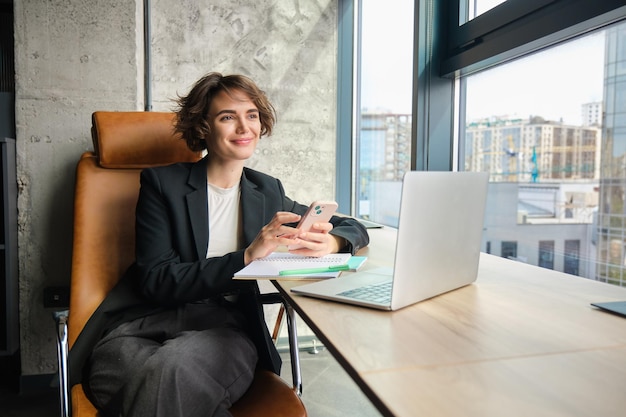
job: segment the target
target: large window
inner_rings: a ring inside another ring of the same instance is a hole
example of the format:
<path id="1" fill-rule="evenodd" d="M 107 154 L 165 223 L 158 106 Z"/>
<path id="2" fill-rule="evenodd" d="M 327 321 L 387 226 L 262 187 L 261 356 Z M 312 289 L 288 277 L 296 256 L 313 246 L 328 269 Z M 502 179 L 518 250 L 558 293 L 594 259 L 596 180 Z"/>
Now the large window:
<path id="1" fill-rule="evenodd" d="M 609 145 L 603 135 L 608 123 L 602 117 L 609 82 L 607 78 L 607 48 L 614 48 L 607 37 L 613 31 L 619 31 L 619 26 L 601 30 L 500 66 L 461 78 L 461 85 L 465 90 L 464 116 L 466 122 L 460 129 L 464 145 L 463 169 L 490 172 L 492 199 L 504 203 L 487 207 L 484 238 L 494 242 L 515 238 L 518 242 L 518 257 L 530 263 L 591 278 L 606 279 L 596 268 L 602 257 L 602 250 L 592 236 L 603 236 L 597 233 L 597 221 L 605 222 L 606 213 L 599 213 L 600 197 L 603 193 L 602 178 L 603 150 Z M 572 268 L 571 258 L 562 256 L 573 252 L 567 246 L 572 241 L 581 242 L 576 259 L 579 264 Z M 548 250 L 545 242 L 553 242 Z"/>
<path id="2" fill-rule="evenodd" d="M 484 250 L 494 254 L 588 278 L 626 286 L 626 98 L 626 6 L 622 0 L 461 0 L 446 2 L 396 0 L 392 2 L 358 2 L 355 93 L 354 174 L 353 204 L 355 215 L 385 224 L 396 226 L 402 174 L 409 169 L 450 169 L 486 171 L 490 173 L 490 196 L 485 221 Z"/>
<path id="3" fill-rule="evenodd" d="M 356 117 L 357 121 L 356 144 L 356 213 L 359 217 L 383 224 L 397 226 L 400 190 L 403 174 L 411 168 L 411 158 L 413 27 L 413 0 L 391 0 L 386 2 L 374 1 L 358 2 L 359 23 L 357 27 L 359 41 L 357 55 L 358 65 Z"/>
<path id="4" fill-rule="evenodd" d="M 490 172 L 490 198 L 501 203 L 487 207 L 484 238 L 490 242 L 518 240 L 517 258 L 526 262 L 589 278 L 626 286 L 626 213 L 624 202 L 626 191 L 626 91 L 626 23 L 619 22 L 605 26 L 551 47 L 460 78 L 460 86 L 464 99 L 460 104 L 463 123 L 459 127 L 462 154 L 461 169 Z M 546 262 L 548 252 L 552 253 L 550 261 Z M 545 244 L 553 241 L 548 251 Z"/>

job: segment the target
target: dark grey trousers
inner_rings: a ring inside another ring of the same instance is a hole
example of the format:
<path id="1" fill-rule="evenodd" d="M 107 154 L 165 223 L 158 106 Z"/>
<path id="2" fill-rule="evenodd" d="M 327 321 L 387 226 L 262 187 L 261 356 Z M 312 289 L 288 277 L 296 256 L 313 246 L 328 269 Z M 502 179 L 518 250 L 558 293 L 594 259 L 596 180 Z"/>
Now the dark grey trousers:
<path id="1" fill-rule="evenodd" d="M 188 417 L 231 416 L 227 409 L 244 394 L 252 381 L 257 360 L 256 349 L 243 330 L 244 322 L 239 312 L 212 301 L 187 304 L 176 309 L 122 324 L 105 336 L 95 347 L 90 360 L 88 384 L 88 395 L 95 405 L 107 415 L 130 417 Z"/>

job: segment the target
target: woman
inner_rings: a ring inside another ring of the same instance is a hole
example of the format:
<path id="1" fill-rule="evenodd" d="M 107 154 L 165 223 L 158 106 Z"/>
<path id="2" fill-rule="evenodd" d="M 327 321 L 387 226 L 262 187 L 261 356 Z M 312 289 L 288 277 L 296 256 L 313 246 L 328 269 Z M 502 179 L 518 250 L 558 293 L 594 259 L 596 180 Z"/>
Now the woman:
<path id="1" fill-rule="evenodd" d="M 146 306 L 144 315 L 124 322 L 109 330 L 93 349 L 87 368 L 88 395 L 97 407 L 108 415 L 139 416 L 229 416 L 228 408 L 248 389 L 257 366 L 280 373 L 280 359 L 266 327 L 256 282 L 233 281 L 233 274 L 254 260 L 264 257 L 281 246 L 296 244 L 302 247 L 294 252 L 311 256 L 320 256 L 339 251 L 354 252 L 369 243 L 367 232 L 356 220 L 334 216 L 329 223 L 317 223 L 309 233 L 301 233 L 293 227 L 307 207 L 288 199 L 279 180 L 243 166 L 253 153 L 261 136 L 270 135 L 275 121 L 274 109 L 262 91 L 249 79 L 239 75 L 224 76 L 212 72 L 197 82 L 187 96 L 179 98 L 176 128 L 192 150 L 207 150 L 207 155 L 198 163 L 182 163 L 144 170 L 141 175 L 141 187 L 136 214 L 136 260 L 122 280 L 132 282 L 136 292 Z"/>

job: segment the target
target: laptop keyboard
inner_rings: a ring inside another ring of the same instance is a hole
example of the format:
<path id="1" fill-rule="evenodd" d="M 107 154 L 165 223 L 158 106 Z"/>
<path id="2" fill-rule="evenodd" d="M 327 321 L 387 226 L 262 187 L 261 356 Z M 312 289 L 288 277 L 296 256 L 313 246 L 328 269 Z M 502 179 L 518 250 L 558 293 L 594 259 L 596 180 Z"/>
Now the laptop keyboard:
<path id="1" fill-rule="evenodd" d="M 392 281 L 387 281 L 381 283 L 364 286 L 342 292 L 338 294 L 342 296 L 364 301 L 367 301 L 385 304 L 390 304 L 391 302 Z"/>

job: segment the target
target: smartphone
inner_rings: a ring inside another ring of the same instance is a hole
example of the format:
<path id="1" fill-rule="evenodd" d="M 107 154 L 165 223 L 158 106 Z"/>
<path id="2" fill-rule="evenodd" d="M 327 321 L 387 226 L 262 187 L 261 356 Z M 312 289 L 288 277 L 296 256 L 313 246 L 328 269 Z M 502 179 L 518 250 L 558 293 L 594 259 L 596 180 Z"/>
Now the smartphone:
<path id="1" fill-rule="evenodd" d="M 339 206 L 335 201 L 314 201 L 307 210 L 296 227 L 302 232 L 308 232 L 314 223 L 323 222 L 328 222 Z M 300 248 L 303 246 L 297 245 L 290 245 L 287 247 L 291 250 Z"/>

